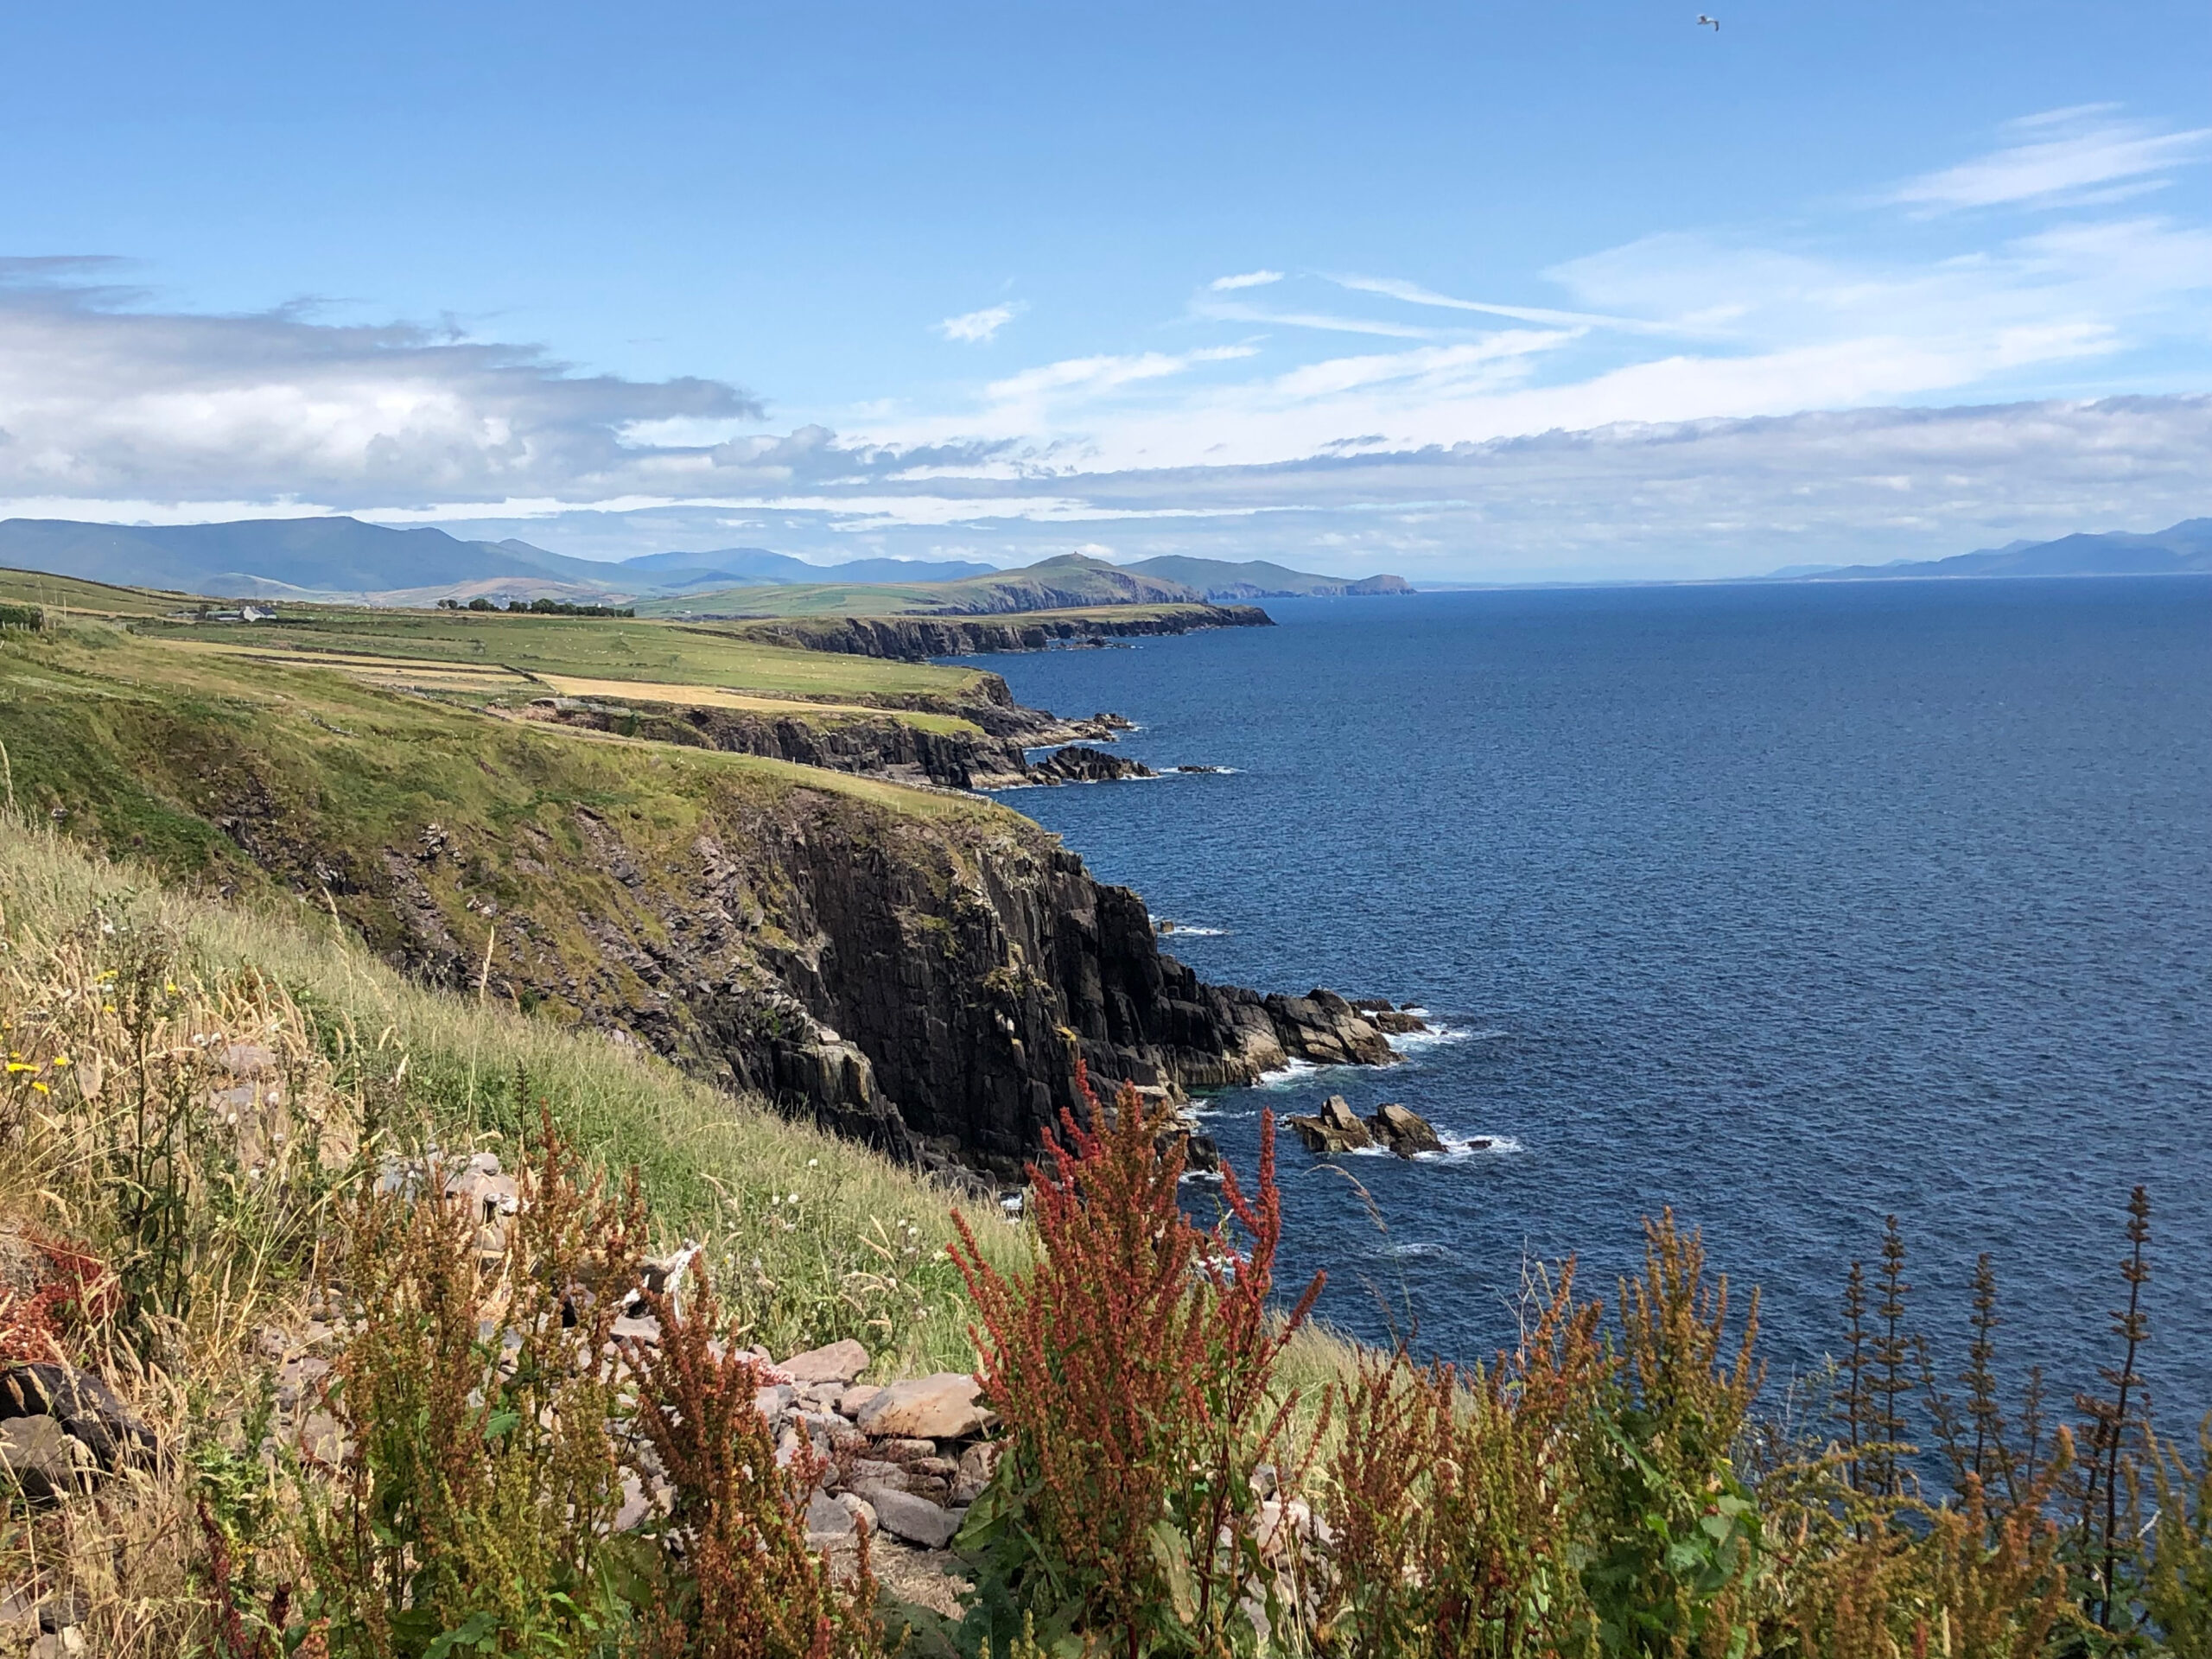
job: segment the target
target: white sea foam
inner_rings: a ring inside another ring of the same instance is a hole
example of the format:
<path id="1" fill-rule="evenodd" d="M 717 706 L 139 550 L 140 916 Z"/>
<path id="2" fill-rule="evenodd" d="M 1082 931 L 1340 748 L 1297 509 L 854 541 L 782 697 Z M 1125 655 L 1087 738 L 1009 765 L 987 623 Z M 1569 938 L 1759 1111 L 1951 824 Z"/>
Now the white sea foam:
<path id="1" fill-rule="evenodd" d="M 1289 1058 L 1281 1068 L 1264 1073 L 1256 1086 L 1267 1089 L 1280 1089 L 1292 1086 L 1305 1078 L 1320 1071 L 1323 1068 L 1314 1063 L 1298 1058 Z"/>
<path id="2" fill-rule="evenodd" d="M 1386 1256 L 1395 1259 L 1450 1258 L 1456 1254 L 1447 1247 L 1435 1242 L 1420 1241 L 1386 1246 L 1383 1252 Z"/>
<path id="3" fill-rule="evenodd" d="M 1444 1152 L 1419 1154 L 1419 1160 L 1434 1163 L 1459 1163 L 1475 1160 L 1517 1155 L 1524 1151 L 1523 1145 L 1516 1138 L 1508 1135 L 1456 1136 L 1440 1131 L 1439 1137 L 1445 1146 Z"/>
<path id="4" fill-rule="evenodd" d="M 1389 1035 L 1387 1039 L 1395 1051 L 1402 1054 L 1417 1053 L 1433 1048 L 1465 1043 L 1497 1040 L 1511 1035 L 1508 1031 L 1446 1025 L 1437 1025 L 1426 1031 Z"/>
<path id="5" fill-rule="evenodd" d="M 1215 938 L 1226 936 L 1228 930 L 1178 922 L 1171 930 L 1156 930 L 1160 939 L 1170 939 L 1189 937 Z"/>
<path id="6" fill-rule="evenodd" d="M 1430 1164 L 1459 1163 L 1475 1160 L 1517 1154 L 1525 1149 L 1515 1137 L 1494 1135 L 1459 1135 L 1440 1128 L 1437 1132 L 1444 1151 L 1416 1154 L 1410 1161 Z M 1371 1142 L 1369 1146 L 1331 1154 L 1334 1156 L 1394 1159 L 1400 1155 L 1384 1145 Z"/>

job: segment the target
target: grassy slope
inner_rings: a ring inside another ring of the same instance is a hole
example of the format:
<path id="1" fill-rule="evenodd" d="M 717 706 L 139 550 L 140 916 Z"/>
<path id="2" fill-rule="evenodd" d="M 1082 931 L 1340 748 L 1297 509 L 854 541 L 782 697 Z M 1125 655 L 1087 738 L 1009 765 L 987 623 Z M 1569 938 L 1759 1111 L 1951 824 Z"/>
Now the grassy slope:
<path id="1" fill-rule="evenodd" d="M 200 601 L 194 595 L 156 590 L 123 588 L 75 578 L 10 569 L 0 569 L 0 603 L 44 605 L 60 609 L 109 616 L 157 617 Z"/>
<path id="2" fill-rule="evenodd" d="M 972 700 L 979 676 L 972 671 L 850 658 L 765 645 L 733 632 L 640 620 L 582 619 L 477 613 L 285 607 L 277 623 L 151 625 L 146 632 L 213 643 L 476 664 L 504 664 L 527 673 L 642 681 L 858 702 L 933 696 L 950 704 Z"/>
<path id="3" fill-rule="evenodd" d="M 7 747 L 15 798 L 29 810 L 63 809 L 73 833 L 196 880 L 262 886 L 265 874 L 211 818 L 244 798 L 253 801 L 256 833 L 329 856 L 333 847 L 355 849 L 361 862 L 329 876 L 340 908 L 382 950 L 389 921 L 347 896 L 348 881 L 391 848 L 409 848 L 433 820 L 490 853 L 434 884 L 456 918 L 471 894 L 550 916 L 620 907 L 623 899 L 587 861 L 574 817 L 577 806 L 625 817 L 625 838 L 643 855 L 684 847 L 709 817 L 740 801 L 774 803 L 799 787 L 862 803 L 897 820 L 1014 822 L 991 803 L 734 754 L 602 737 L 483 714 L 363 683 L 335 670 L 179 649 L 101 625 L 80 625 L 41 636 L 11 633 L 0 642 L 0 741 Z M 542 947 L 604 971 L 588 937 L 554 933 Z M 530 867 L 504 856 L 535 841 L 541 859 Z"/>
<path id="4" fill-rule="evenodd" d="M 639 1052 L 404 981 L 314 909 L 282 902 L 221 903 L 167 886 L 144 865 L 105 862 L 63 836 L 0 813 L 0 935 L 16 950 L 29 935 L 56 936 L 98 915 L 117 927 L 156 926 L 180 941 L 188 965 L 213 978 L 251 968 L 274 980 L 330 1027 L 378 1051 L 388 1076 L 404 1055 L 407 1096 L 442 1139 L 511 1140 L 543 1097 L 565 1131 L 607 1166 L 639 1168 L 658 1230 L 670 1241 L 686 1235 L 709 1242 L 723 1272 L 734 1277 L 761 1339 L 778 1351 L 851 1334 L 910 1369 L 968 1364 L 965 1298 L 941 1251 L 952 1235 L 944 1193 L 875 1155 L 701 1084 Z M 994 1226 L 985 1236 L 1015 1258 L 1024 1247 L 1014 1230 Z M 530 1099 L 517 1098 L 518 1073 Z"/>
<path id="5" fill-rule="evenodd" d="M 1231 589 L 1242 584 L 1270 593 L 1306 594 L 1319 589 L 1335 589 L 1360 578 L 1298 571 L 1266 561 L 1233 562 L 1176 556 L 1164 556 L 1139 562 L 1128 568 L 1205 592 L 1213 589 Z"/>

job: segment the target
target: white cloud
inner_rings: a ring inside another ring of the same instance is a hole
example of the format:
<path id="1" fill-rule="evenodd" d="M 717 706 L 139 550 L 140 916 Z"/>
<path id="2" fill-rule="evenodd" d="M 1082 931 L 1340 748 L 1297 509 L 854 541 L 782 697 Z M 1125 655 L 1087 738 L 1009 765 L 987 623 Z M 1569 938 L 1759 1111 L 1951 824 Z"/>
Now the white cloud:
<path id="1" fill-rule="evenodd" d="M 1395 298 L 1408 303 L 1497 316 L 1529 322 L 1612 327 L 1637 332 L 1653 332 L 1663 327 L 1644 320 L 1465 300 L 1446 296 L 1416 283 L 1398 279 L 1357 276 L 1336 276 L 1329 280 L 1348 289 Z"/>
<path id="2" fill-rule="evenodd" d="M 1245 344 L 1170 353 L 1154 352 L 1126 355 L 1099 355 L 1046 364 L 988 384 L 984 391 L 991 403 L 1004 407 L 1034 409 L 1046 396 L 1075 392 L 1103 393 L 1136 384 L 1182 374 L 1197 365 L 1234 360 L 1255 354 L 1256 348 Z"/>
<path id="3" fill-rule="evenodd" d="M 296 308 L 239 317 L 164 311 L 105 282 L 111 267 L 99 261 L 0 261 L 0 496 L 165 502 L 321 501 L 362 506 L 494 499 L 535 493 L 575 499 L 614 494 L 677 467 L 728 465 L 739 457 L 729 447 L 639 445 L 625 436 L 658 423 L 697 420 L 728 427 L 762 416 L 750 395 L 719 381 L 688 378 L 650 384 L 578 373 L 534 346 L 474 340 L 454 331 L 398 322 L 369 326 L 320 324 Z"/>
<path id="4" fill-rule="evenodd" d="M 1237 559 L 1266 556 L 1301 568 L 1357 575 L 1384 570 L 1437 581 L 1755 575 L 1786 564 L 1929 557 L 2080 529 L 2149 529 L 2212 511 L 2212 397 L 2190 396 L 1794 414 L 1751 419 L 1637 423 L 1365 453 L 1324 453 L 1291 462 L 1061 473 L 959 490 L 794 494 L 752 500 L 764 540 L 811 556 L 976 556 L 1015 564 L 1104 540 L 1123 561 L 1170 553 Z M 563 550 L 611 556 L 713 536 L 719 514 L 663 510 L 621 517 L 516 523 L 512 532 Z"/>
<path id="5" fill-rule="evenodd" d="M 945 319 L 935 325 L 935 329 L 949 340 L 962 343 L 979 344 L 990 342 L 1002 327 L 1018 315 L 1023 308 L 1017 302 L 1006 302 L 970 313 Z"/>
<path id="6" fill-rule="evenodd" d="M 1274 270 L 1222 278 L 1186 299 L 1169 350 L 1154 335 L 1008 364 L 930 405 L 906 391 L 848 408 L 837 423 L 769 434 L 748 395 L 714 380 L 644 383 L 577 373 L 536 349 L 415 327 L 336 327 L 296 311 L 222 318 L 162 309 L 81 263 L 0 265 L 0 511 L 149 520 L 356 511 L 391 522 L 507 523 L 560 545 L 644 551 L 747 514 L 746 536 L 798 551 L 1033 558 L 1073 544 L 1057 526 L 1101 525 L 1126 557 L 1173 550 L 1288 557 L 1309 536 L 1333 565 L 1432 574 L 1741 570 L 1878 548 L 1923 556 L 2022 534 L 2212 512 L 2211 336 L 2212 226 L 2092 201 L 2196 156 L 2212 132 L 2160 135 L 2094 108 L 2016 124 L 1994 155 L 1918 179 L 1840 230 L 1672 232 L 1596 251 L 1545 270 L 1558 307 L 1506 305 L 1375 274 L 1330 277 L 1326 306 L 1301 306 Z M 2024 223 L 1961 215 L 1904 227 L 1900 213 L 2004 202 L 2064 211 Z M 938 325 L 948 338 L 988 341 L 1021 308 L 1014 301 Z"/>
<path id="7" fill-rule="evenodd" d="M 1885 200 L 1929 213 L 2006 205 L 2118 199 L 2113 188 L 2128 194 L 2159 186 L 2156 175 L 2212 156 L 2212 128 L 2161 134 L 2144 124 L 2112 119 L 2108 105 L 2091 105 L 2056 111 L 2012 124 L 2010 130 L 2024 140 L 1981 157 L 1917 177 L 1897 188 Z"/>
<path id="8" fill-rule="evenodd" d="M 1438 338 L 1438 330 L 1380 319 L 1312 312 L 1287 312 L 1267 309 L 1243 302 L 1205 302 L 1192 308 L 1194 315 L 1209 320 L 1238 321 L 1325 332 L 1366 334 L 1382 337 L 1424 340 Z"/>

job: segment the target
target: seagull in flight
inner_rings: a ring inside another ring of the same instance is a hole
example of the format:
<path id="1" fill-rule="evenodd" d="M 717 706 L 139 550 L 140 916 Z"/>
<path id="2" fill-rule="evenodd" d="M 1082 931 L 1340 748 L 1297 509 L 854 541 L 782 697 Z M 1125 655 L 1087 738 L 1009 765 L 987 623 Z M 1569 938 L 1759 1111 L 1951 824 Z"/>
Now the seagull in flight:
<path id="1" fill-rule="evenodd" d="M 1710 26 L 1718 33 L 1720 22 L 1716 18 L 1700 13 L 1696 20 L 1699 26 Z"/>

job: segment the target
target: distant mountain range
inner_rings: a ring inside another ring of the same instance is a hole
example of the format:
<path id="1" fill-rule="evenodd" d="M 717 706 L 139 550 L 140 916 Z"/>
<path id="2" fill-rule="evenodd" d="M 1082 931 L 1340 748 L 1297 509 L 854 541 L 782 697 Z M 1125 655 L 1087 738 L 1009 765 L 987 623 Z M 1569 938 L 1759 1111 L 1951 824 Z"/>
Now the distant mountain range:
<path id="1" fill-rule="evenodd" d="M 988 611 L 1051 605 L 1250 600 L 1276 596 L 1409 593 L 1410 586 L 1395 575 L 1354 579 L 1294 571 L 1276 564 L 1161 556 L 1121 568 L 1071 555 L 1013 573 L 976 562 L 866 558 L 824 567 L 759 548 L 659 552 L 610 563 L 556 554 L 515 538 L 497 542 L 462 539 L 435 528 L 398 529 L 337 517 L 169 526 L 131 526 L 60 520 L 0 520 L 0 565 L 127 586 L 217 596 L 264 599 L 364 599 L 388 604 L 429 604 L 443 598 L 645 601 L 656 609 L 749 610 L 741 589 L 804 587 L 810 603 L 830 603 L 836 589 L 844 607 L 868 605 L 875 596 L 841 593 L 856 588 L 978 584 L 957 594 L 883 595 L 887 609 L 955 603 Z"/>
<path id="2" fill-rule="evenodd" d="M 2077 533 L 2048 541 L 2016 541 L 2006 545 L 1930 561 L 1898 561 L 1874 566 L 1789 567 L 1772 574 L 1777 579 L 1821 581 L 2181 574 L 2212 572 L 2212 518 L 2197 518 L 2147 535 L 2129 532 Z"/>
<path id="3" fill-rule="evenodd" d="M 925 562 L 885 558 L 860 559 L 826 567 L 760 549 L 735 548 L 701 553 L 670 552 L 639 556 L 601 569 L 622 572 L 621 582 L 652 584 L 654 593 L 671 594 L 709 588 L 831 582 L 855 583 L 942 582 L 992 574 L 996 567 L 969 561 Z"/>
<path id="4" fill-rule="evenodd" d="M 23 518 L 0 521 L 0 565 L 118 584 L 222 596 L 276 599 L 374 596 L 389 601 L 428 603 L 442 597 L 643 598 L 744 586 L 805 582 L 939 582 L 990 573 L 995 567 L 973 562 L 911 562 L 875 557 L 825 568 L 764 550 L 744 548 L 646 555 L 616 563 L 562 556 L 516 539 L 494 542 L 460 539 L 435 528 L 397 529 L 339 517 L 149 527 Z"/>
<path id="5" fill-rule="evenodd" d="M 1380 575 L 1357 579 L 1301 572 L 1263 561 L 1236 563 L 1163 555 L 1122 568 L 1184 585 L 1213 602 L 1239 602 L 1274 597 L 1395 594 L 1413 593 L 1412 585 L 1395 575 Z"/>
<path id="6" fill-rule="evenodd" d="M 835 614 L 978 615 L 1100 606 L 1193 603 L 1203 596 L 1185 585 L 1079 555 L 1064 555 L 1013 570 L 994 570 L 951 581 L 864 583 L 820 580 L 780 587 L 750 586 L 660 598 L 639 604 L 640 614 L 706 618 Z M 818 577 L 833 575 L 827 569 L 814 567 Z"/>

